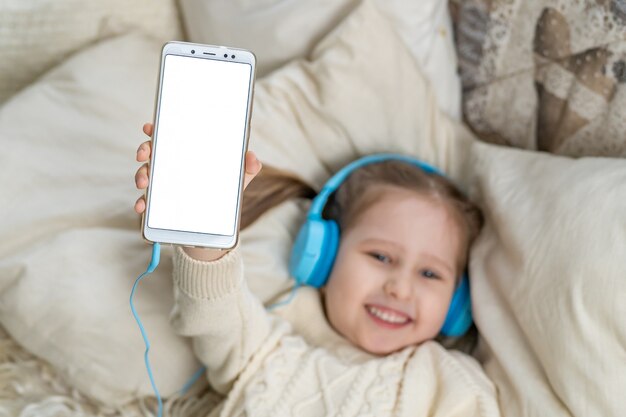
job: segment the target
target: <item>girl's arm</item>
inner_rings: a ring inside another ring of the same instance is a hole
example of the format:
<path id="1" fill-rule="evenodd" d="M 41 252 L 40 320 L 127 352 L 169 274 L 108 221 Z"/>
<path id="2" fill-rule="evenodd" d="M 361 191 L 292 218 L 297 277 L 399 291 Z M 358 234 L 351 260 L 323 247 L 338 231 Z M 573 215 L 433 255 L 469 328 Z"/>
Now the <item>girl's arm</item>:
<path id="1" fill-rule="evenodd" d="M 174 257 L 174 285 L 175 303 L 170 319 L 173 326 L 179 334 L 193 338 L 194 351 L 207 368 L 208 378 L 214 388 L 220 392 L 227 393 L 236 379 L 245 368 L 251 357 L 268 337 L 270 330 L 270 322 L 268 314 L 259 300 L 251 294 L 246 285 L 243 275 L 243 265 L 239 252 L 235 250 L 227 253 L 215 261 L 209 262 L 200 261 L 192 258 L 177 246 Z"/>
<path id="2" fill-rule="evenodd" d="M 207 367 L 209 379 L 214 387 L 221 392 L 227 392 L 250 358 L 269 334 L 269 318 L 262 305 L 249 291 L 243 279 L 242 262 L 237 252 L 219 251 L 208 249 L 176 247 L 174 261 L 175 303 L 171 316 L 171 322 L 180 334 L 192 337 L 196 354 Z M 137 150 L 136 158 L 138 162 L 146 162 L 135 173 L 135 182 L 138 189 L 145 190 L 149 184 L 148 167 L 151 151 L 151 141 L 145 141 Z M 247 151 L 245 158 L 244 190 L 261 170 L 262 165 L 253 152 Z M 135 211 L 140 214 L 145 211 L 145 199 L 142 195 L 135 203 Z M 153 126 L 150 122 L 143 125 L 143 131 L 148 137 L 153 134 Z"/>

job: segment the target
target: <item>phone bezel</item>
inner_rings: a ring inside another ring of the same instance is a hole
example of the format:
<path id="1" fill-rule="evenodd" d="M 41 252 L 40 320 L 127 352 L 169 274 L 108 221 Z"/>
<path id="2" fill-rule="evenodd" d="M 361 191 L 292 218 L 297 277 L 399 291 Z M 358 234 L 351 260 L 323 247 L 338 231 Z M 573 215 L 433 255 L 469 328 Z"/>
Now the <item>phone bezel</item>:
<path id="1" fill-rule="evenodd" d="M 144 239 L 150 242 L 154 242 L 194 247 L 202 247 L 220 249 L 229 249 L 235 246 L 238 241 L 245 168 L 245 155 L 248 148 L 256 68 L 256 56 L 251 52 L 243 49 L 228 47 L 175 41 L 166 43 L 163 47 L 161 54 L 159 76 L 157 80 L 157 85 L 153 121 L 154 130 L 151 139 L 153 152 L 149 164 L 150 178 L 152 178 L 152 169 L 154 165 L 155 151 L 158 140 L 158 127 L 162 85 L 165 60 L 167 55 L 176 55 L 199 59 L 207 59 L 247 64 L 251 65 L 251 74 L 248 94 L 247 111 L 245 125 L 242 157 L 240 163 L 238 198 L 236 209 L 234 235 L 223 235 L 152 228 L 148 226 L 151 190 L 149 185 L 145 192 L 146 208 L 142 216 L 142 234 Z M 230 57 L 235 54 L 235 58 Z M 191 53 L 193 49 L 195 53 Z"/>

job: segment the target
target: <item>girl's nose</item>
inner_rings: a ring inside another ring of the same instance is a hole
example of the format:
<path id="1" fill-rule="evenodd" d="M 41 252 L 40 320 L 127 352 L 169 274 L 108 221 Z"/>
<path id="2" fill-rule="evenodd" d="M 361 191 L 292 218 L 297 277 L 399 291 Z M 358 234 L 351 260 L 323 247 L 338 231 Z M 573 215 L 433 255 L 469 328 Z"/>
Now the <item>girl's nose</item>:
<path id="1" fill-rule="evenodd" d="M 411 297 L 413 290 L 412 281 L 408 273 L 404 273 L 400 271 L 398 271 L 389 277 L 386 281 L 383 288 L 386 294 L 400 300 L 407 300 Z"/>

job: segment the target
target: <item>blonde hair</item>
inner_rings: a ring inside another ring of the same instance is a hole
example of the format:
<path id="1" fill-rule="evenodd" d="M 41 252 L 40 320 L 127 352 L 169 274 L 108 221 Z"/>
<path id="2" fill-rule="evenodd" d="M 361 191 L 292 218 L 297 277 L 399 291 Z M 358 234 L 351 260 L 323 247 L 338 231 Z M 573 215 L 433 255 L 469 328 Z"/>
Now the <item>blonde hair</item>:
<path id="1" fill-rule="evenodd" d="M 306 198 L 310 199 L 314 198 L 317 193 L 314 189 L 301 179 L 295 175 L 283 170 L 280 170 L 264 164 L 261 171 L 248 186 L 245 191 L 243 197 L 240 227 L 244 229 L 256 221 L 264 213 L 274 207 L 287 200 L 295 198 Z"/>

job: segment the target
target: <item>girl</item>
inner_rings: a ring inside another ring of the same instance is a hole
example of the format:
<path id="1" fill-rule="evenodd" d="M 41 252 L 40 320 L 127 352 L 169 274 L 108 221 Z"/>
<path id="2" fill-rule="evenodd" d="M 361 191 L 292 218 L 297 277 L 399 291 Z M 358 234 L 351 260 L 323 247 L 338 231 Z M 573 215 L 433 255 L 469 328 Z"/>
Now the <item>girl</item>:
<path id="1" fill-rule="evenodd" d="M 466 264 L 470 245 L 482 225 L 481 212 L 443 177 L 428 173 L 416 166 L 397 160 L 363 166 L 351 174 L 331 197 L 324 211 L 324 217 L 335 220 L 339 226 L 340 240 L 336 258 L 326 284 L 319 290 L 309 287 L 300 288 L 292 301 L 268 313 L 262 304 L 248 291 L 238 250 L 222 251 L 203 249 L 177 248 L 174 257 L 175 306 L 170 319 L 178 333 L 193 338 L 195 352 L 207 368 L 207 376 L 213 388 L 227 397 L 209 416 L 499 416 L 494 388 L 473 359 L 459 352 L 447 351 L 433 340 L 442 328 L 454 290 Z M 265 210 L 293 196 L 313 196 L 313 190 L 294 177 L 267 167 L 245 193 L 242 228 L 251 223 Z M 251 152 L 246 157 L 246 187 L 260 171 L 261 165 Z M 141 190 L 148 185 L 147 166 L 137 171 L 136 184 Z M 138 150 L 137 161 L 148 161 L 151 146 L 147 141 Z M 134 209 L 140 213 L 145 209 L 145 201 L 140 197 Z M 146 124 L 143 131 L 150 136 L 153 126 Z"/>

